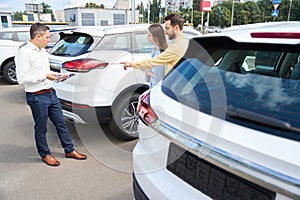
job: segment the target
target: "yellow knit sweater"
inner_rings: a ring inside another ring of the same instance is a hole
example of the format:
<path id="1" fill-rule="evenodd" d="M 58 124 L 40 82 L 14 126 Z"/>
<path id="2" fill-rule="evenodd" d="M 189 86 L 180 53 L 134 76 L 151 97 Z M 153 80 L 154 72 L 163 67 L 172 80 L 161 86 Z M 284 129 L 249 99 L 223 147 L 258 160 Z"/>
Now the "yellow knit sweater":
<path id="1" fill-rule="evenodd" d="M 173 44 L 169 46 L 166 50 L 157 56 L 153 58 L 147 59 L 141 61 L 135 62 L 132 63 L 133 68 L 147 68 L 157 66 L 164 64 L 166 65 L 165 73 L 168 73 L 172 68 L 179 60 L 179 59 L 183 57 L 188 47 L 188 38 L 187 40 L 183 34 L 175 39 Z"/>

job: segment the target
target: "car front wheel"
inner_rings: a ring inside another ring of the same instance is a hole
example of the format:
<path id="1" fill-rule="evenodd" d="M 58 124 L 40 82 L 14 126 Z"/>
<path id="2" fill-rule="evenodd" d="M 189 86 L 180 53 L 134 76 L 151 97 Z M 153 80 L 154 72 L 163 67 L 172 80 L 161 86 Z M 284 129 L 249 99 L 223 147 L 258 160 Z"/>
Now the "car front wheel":
<path id="1" fill-rule="evenodd" d="M 3 70 L 3 76 L 4 80 L 12 84 L 17 84 L 16 69 L 15 62 L 13 61 L 8 62 L 4 67 Z"/>
<path id="2" fill-rule="evenodd" d="M 138 138 L 138 119 L 137 110 L 138 98 L 140 94 L 136 93 L 132 93 L 134 94 L 128 94 L 119 99 L 113 106 L 112 108 L 112 112 L 113 116 L 110 122 L 109 126 L 112 132 L 118 137 L 124 140 L 132 140 Z"/>

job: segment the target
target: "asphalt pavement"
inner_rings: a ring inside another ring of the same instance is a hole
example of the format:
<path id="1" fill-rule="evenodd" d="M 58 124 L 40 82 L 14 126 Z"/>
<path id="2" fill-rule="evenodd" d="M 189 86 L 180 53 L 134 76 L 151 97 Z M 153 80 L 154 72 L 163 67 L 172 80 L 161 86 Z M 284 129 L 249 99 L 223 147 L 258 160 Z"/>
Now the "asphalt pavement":
<path id="1" fill-rule="evenodd" d="M 26 103 L 24 90 L 22 86 L 16 85 L 10 85 L 0 79 L 0 158 L 0 200 L 51 200 L 55 199 L 64 200 L 125 200 L 133 199 L 132 184 L 132 150 L 136 141 L 125 142 L 113 137 L 106 126 L 92 125 L 82 125 L 67 123 L 76 149 L 88 155 L 88 159 L 84 161 L 65 158 L 58 138 L 54 127 L 49 120 L 47 137 L 49 145 L 53 154 L 61 163 L 59 167 L 50 167 L 43 163 L 36 150 L 33 131 L 33 121 L 30 109 Z"/>

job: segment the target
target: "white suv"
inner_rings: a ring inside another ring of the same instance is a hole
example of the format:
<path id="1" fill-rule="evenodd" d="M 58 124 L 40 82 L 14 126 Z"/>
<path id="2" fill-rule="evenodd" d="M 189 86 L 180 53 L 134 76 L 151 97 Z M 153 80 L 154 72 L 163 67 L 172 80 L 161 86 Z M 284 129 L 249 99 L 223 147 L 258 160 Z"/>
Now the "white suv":
<path id="1" fill-rule="evenodd" d="M 300 137 L 300 22 L 271 23 L 243 26 L 218 33 L 210 34 L 190 40 L 188 51 L 184 57 L 158 85 L 140 96 L 138 107 L 138 113 L 142 122 L 139 126 L 139 139 L 133 151 L 134 174 L 133 175 L 135 199 L 234 199 L 265 200 L 300 199 Z"/>
<path id="2" fill-rule="evenodd" d="M 138 137 L 137 127 L 138 125 L 138 118 L 136 112 L 137 101 L 139 95 L 148 89 L 148 85 L 145 81 L 145 75 L 144 71 L 131 69 L 125 70 L 120 62 L 135 61 L 150 58 L 150 53 L 154 46 L 149 43 L 147 37 L 148 24 L 142 25 L 126 25 L 103 27 L 84 27 L 76 29 L 73 33 L 63 34 L 60 40 L 52 49 L 49 54 L 51 70 L 63 73 L 72 73 L 76 75 L 63 82 L 56 83 L 55 87 L 63 109 L 64 116 L 69 120 L 79 123 L 109 123 L 112 132 L 117 136 L 125 140 L 130 140 Z M 196 30 L 185 28 L 184 32 L 187 37 L 201 35 Z"/>
<path id="3" fill-rule="evenodd" d="M 15 84 L 17 83 L 16 76 L 16 72 L 15 68 L 14 57 L 20 45 L 24 44 L 24 43 L 30 39 L 29 28 L 30 27 L 23 27 L 21 28 L 9 28 L 1 29 L 0 32 L 0 50 L 1 54 L 0 55 L 0 74 L 4 79 L 6 81 L 9 83 Z"/>
<path id="4" fill-rule="evenodd" d="M 0 53 L 1 51 L 0 58 L 0 74 L 6 82 L 13 84 L 17 84 L 16 71 L 14 59 L 14 57 L 18 50 L 20 46 L 26 42 L 30 39 L 30 27 L 18 27 L 14 28 L 5 28 L 0 30 Z M 49 49 L 58 41 L 59 37 L 59 33 L 62 31 L 67 31 L 75 29 L 76 28 L 67 27 L 63 27 L 65 28 L 50 29 L 50 41 L 46 48 L 47 49 Z"/>

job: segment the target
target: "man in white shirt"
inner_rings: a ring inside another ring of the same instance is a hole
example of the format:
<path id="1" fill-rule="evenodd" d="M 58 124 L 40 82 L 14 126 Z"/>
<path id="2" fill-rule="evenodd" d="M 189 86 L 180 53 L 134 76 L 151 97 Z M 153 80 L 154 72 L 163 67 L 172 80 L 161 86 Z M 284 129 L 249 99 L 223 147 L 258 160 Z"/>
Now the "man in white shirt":
<path id="1" fill-rule="evenodd" d="M 53 80 L 57 80 L 61 79 L 57 73 L 50 71 L 49 60 L 45 48 L 50 39 L 49 27 L 40 23 L 36 23 L 31 26 L 30 31 L 31 39 L 26 44 L 21 46 L 15 58 L 17 77 L 18 83 L 25 86 L 26 97 L 27 103 L 31 109 L 35 124 L 34 128 L 35 132 L 35 136 L 36 146 L 39 154 L 42 158 L 43 162 L 51 166 L 59 166 L 60 162 L 52 155 L 48 146 L 46 137 L 48 116 L 51 121 L 52 121 L 56 128 L 62 146 L 65 152 L 65 157 L 74 159 L 85 160 L 87 156 L 76 151 L 73 146 L 72 140 L 65 122 L 60 103 L 52 86 L 53 84 Z M 62 79 L 67 78 L 65 74 Z"/>

